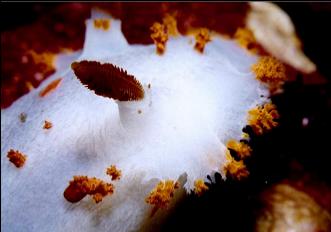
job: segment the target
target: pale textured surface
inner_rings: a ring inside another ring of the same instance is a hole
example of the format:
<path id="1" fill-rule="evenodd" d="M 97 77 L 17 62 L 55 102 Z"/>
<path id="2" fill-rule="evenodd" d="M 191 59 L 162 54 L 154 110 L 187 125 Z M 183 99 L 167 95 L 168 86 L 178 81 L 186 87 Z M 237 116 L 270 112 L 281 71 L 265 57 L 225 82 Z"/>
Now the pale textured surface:
<path id="1" fill-rule="evenodd" d="M 155 46 L 128 45 L 120 30 L 120 22 L 112 19 L 109 31 L 96 30 L 91 19 L 87 24 L 86 42 L 80 60 L 85 59 L 111 63 L 125 69 L 143 84 L 145 91 L 145 98 L 138 102 L 120 102 L 97 96 L 82 85 L 77 79 L 69 67 L 76 56 L 58 59 L 58 71 L 38 88 L 15 102 L 10 108 L 1 111 L 1 194 L 1 227 L 6 231 L 133 231 L 138 230 L 149 215 L 152 207 L 144 202 L 145 198 L 159 180 L 170 179 L 176 180 L 183 174 L 187 173 L 186 189 L 190 191 L 196 178 L 203 178 L 214 171 L 220 171 L 225 161 L 225 142 L 229 139 L 239 139 L 246 122 L 247 110 L 265 101 L 260 95 L 267 96 L 267 92 L 254 77 L 249 68 L 257 59 L 240 48 L 233 42 L 216 38 L 206 46 L 204 54 L 197 53 L 187 37 L 179 37 L 168 41 L 164 56 L 156 55 Z M 64 200 L 63 193 L 73 175 L 95 176 L 110 182 L 110 177 L 106 176 L 105 169 L 113 163 L 124 173 L 121 180 L 115 183 L 115 194 L 96 205 L 88 196 L 75 205 Z M 5 158 L 10 148 L 19 150 L 28 156 L 25 166 L 21 169 L 17 169 Z M 63 76 L 63 81 L 55 92 L 44 98 L 39 97 L 39 91 L 53 80 Z M 47 131 L 42 129 L 44 119 L 53 122 L 53 127 Z M 25 112 L 27 116 L 26 123 L 21 123 L 18 117 L 21 112 Z"/>

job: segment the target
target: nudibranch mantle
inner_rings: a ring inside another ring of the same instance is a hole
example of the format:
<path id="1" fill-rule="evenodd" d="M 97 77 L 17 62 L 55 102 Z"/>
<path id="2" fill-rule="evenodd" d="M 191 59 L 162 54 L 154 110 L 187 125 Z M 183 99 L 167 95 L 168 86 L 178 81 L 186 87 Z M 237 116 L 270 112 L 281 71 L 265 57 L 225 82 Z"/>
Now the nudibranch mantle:
<path id="1" fill-rule="evenodd" d="M 13 231 L 126 231 L 139 230 L 147 221 L 156 219 L 150 217 L 151 205 L 145 203 L 145 199 L 160 180 L 170 179 L 176 181 L 185 174 L 186 178 L 181 184 L 188 191 L 194 190 L 194 182 L 198 179 L 204 179 L 213 172 L 220 172 L 226 178 L 222 169 L 226 161 L 226 142 L 231 139 L 241 139 L 242 129 L 247 123 L 247 113 L 250 109 L 267 102 L 268 89 L 256 79 L 250 68 L 257 61 L 257 57 L 240 48 L 234 41 L 223 39 L 219 36 L 215 36 L 206 44 L 203 53 L 197 52 L 190 41 L 193 37 L 180 35 L 175 37 L 169 37 L 164 53 L 160 55 L 155 52 L 155 45 L 129 45 L 122 33 L 120 21 L 108 17 L 110 21 L 108 30 L 101 30 L 94 27 L 93 18 L 86 21 L 87 30 L 85 43 L 82 52 L 57 58 L 57 71 L 40 86 L 14 103 L 10 108 L 1 111 L 1 229 Z M 125 102 L 98 96 L 81 84 L 70 68 L 71 62 L 87 60 L 113 64 L 125 70 L 136 78 L 143 86 L 145 93 L 143 100 Z M 80 175 L 95 176 L 104 180 L 111 180 L 104 170 L 114 163 L 122 172 L 121 179 L 114 183 L 114 194 L 97 204 L 87 198 L 73 205 L 64 199 L 63 192 L 72 176 Z M 19 171 L 7 160 L 6 153 L 12 148 L 17 149 L 28 155 L 28 163 Z M 48 84 L 59 77 L 63 78 L 61 84 L 55 91 L 44 97 L 39 97 L 39 92 Z M 53 123 L 52 129 L 48 131 L 41 128 L 46 118 Z M 29 115 L 25 123 L 20 123 L 17 116 L 23 112 Z M 95 13 L 91 16 L 95 18 L 106 17 Z"/>

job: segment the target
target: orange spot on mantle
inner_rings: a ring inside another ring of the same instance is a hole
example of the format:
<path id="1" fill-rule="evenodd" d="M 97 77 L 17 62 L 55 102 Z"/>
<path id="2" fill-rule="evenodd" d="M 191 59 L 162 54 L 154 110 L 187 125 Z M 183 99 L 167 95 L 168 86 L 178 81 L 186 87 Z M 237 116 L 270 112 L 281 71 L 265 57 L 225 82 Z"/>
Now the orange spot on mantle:
<path id="1" fill-rule="evenodd" d="M 17 168 L 21 168 L 25 163 L 27 156 L 17 150 L 16 151 L 12 149 L 8 152 L 7 156 L 10 162 L 12 162 Z"/>
<path id="2" fill-rule="evenodd" d="M 48 129 L 52 128 L 53 124 L 52 126 L 52 123 L 46 120 L 45 119 L 43 129 L 49 130 Z"/>
<path id="3" fill-rule="evenodd" d="M 54 91 L 58 87 L 62 80 L 62 78 L 59 78 L 53 81 L 49 84 L 42 90 L 41 91 L 39 94 L 40 97 L 44 97 L 48 95 Z"/>
<path id="4" fill-rule="evenodd" d="M 105 30 L 105 31 L 109 29 L 110 25 L 110 20 L 108 19 L 94 19 L 94 27 L 100 29 Z"/>

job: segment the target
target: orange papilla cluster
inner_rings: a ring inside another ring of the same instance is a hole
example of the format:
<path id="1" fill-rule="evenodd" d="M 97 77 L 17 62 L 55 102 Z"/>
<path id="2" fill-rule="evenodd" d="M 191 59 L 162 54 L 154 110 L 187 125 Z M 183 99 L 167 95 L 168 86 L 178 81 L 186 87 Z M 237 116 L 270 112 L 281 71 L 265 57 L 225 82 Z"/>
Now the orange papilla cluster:
<path id="1" fill-rule="evenodd" d="M 226 157 L 227 161 L 224 167 L 225 173 L 235 179 L 240 180 L 248 176 L 249 172 L 243 160 L 251 155 L 252 150 L 248 144 L 234 140 L 229 140 L 227 143 L 227 148 L 233 150 L 237 155 L 240 160 L 238 161 L 233 158 L 230 153 L 230 150 L 226 150 Z M 255 107 L 257 108 L 251 109 L 248 113 L 248 123 L 252 128 L 255 134 L 260 135 L 267 131 L 268 131 L 277 126 L 279 124 L 274 120 L 280 117 L 276 109 L 275 105 L 270 103 L 264 104 L 266 105 Z"/>
<path id="2" fill-rule="evenodd" d="M 209 189 L 207 185 L 206 185 L 202 179 L 197 179 L 194 183 L 194 188 L 195 186 L 194 190 L 195 194 L 198 194 L 196 195 L 200 196 L 206 191 Z"/>
<path id="3" fill-rule="evenodd" d="M 94 26 L 95 28 L 105 30 L 105 31 L 109 29 L 110 25 L 110 20 L 108 19 L 94 19 L 93 24 L 94 22 Z"/>
<path id="4" fill-rule="evenodd" d="M 168 41 L 168 34 L 165 25 L 155 22 L 150 29 L 152 32 L 151 37 L 154 42 L 156 46 L 157 52 L 159 55 L 163 54 L 165 50 L 167 39 Z"/>
<path id="5" fill-rule="evenodd" d="M 270 103 L 264 104 L 266 105 L 255 107 L 257 108 L 251 109 L 248 113 L 248 123 L 252 128 L 255 134 L 260 135 L 267 131 L 271 131 L 270 130 L 278 125 L 278 123 L 274 120 L 279 118 L 279 115 L 276 109 L 276 106 Z"/>
<path id="6" fill-rule="evenodd" d="M 111 165 L 111 166 L 107 168 L 106 173 L 108 175 L 112 177 L 110 178 L 114 181 L 115 180 L 119 180 L 121 176 L 121 170 L 118 170 L 115 165 Z"/>
<path id="7" fill-rule="evenodd" d="M 52 128 L 53 125 L 52 124 L 50 121 L 45 120 L 44 122 L 43 129 L 49 130 L 48 129 Z"/>
<path id="8" fill-rule="evenodd" d="M 197 33 L 195 37 L 196 41 L 194 48 L 201 53 L 203 53 L 204 49 L 206 44 L 211 41 L 211 38 L 209 30 L 205 28 L 201 28 L 198 33 Z"/>
<path id="9" fill-rule="evenodd" d="M 175 189 L 179 188 L 179 183 L 172 180 L 167 180 L 165 181 L 160 181 L 154 189 L 153 189 L 145 200 L 145 201 L 150 204 L 155 206 L 154 207 L 153 211 L 155 212 L 157 209 L 162 208 L 166 208 L 170 201 L 173 197 L 174 195 Z"/>
<path id="10" fill-rule="evenodd" d="M 7 157 L 8 157 L 10 162 L 11 162 L 18 168 L 22 167 L 25 163 L 27 156 L 23 154 L 17 150 L 16 151 L 12 149 L 8 152 Z"/>
<path id="11" fill-rule="evenodd" d="M 246 144 L 242 142 L 239 142 L 235 140 L 229 140 L 227 144 L 227 148 L 232 150 L 236 152 L 236 153 L 240 159 L 246 159 L 244 158 L 249 157 L 252 151 L 252 149 Z"/>
<path id="12" fill-rule="evenodd" d="M 60 84 L 62 80 L 62 78 L 57 78 L 59 79 L 56 79 L 50 83 L 44 88 L 40 91 L 39 95 L 40 97 L 44 97 L 48 95 L 57 89 L 57 88 Z"/>
<path id="13" fill-rule="evenodd" d="M 259 52 L 259 45 L 258 45 L 253 33 L 250 29 L 241 27 L 237 29 L 234 35 L 234 38 L 240 46 L 255 54 Z"/>
<path id="14" fill-rule="evenodd" d="M 273 57 L 269 56 L 262 56 L 256 64 L 252 65 L 251 69 L 256 76 L 256 78 L 262 82 L 270 84 L 280 84 L 286 80 L 286 69 L 284 65 L 280 61 Z"/>
<path id="15" fill-rule="evenodd" d="M 70 181 L 69 185 L 64 192 L 64 195 L 65 199 L 72 203 L 75 203 L 81 200 L 87 195 L 91 195 L 96 203 L 99 203 L 105 196 L 113 194 L 114 188 L 114 187 L 111 183 L 107 183 L 101 180 L 94 177 L 90 178 L 86 176 L 74 176 L 72 181 Z"/>
<path id="16" fill-rule="evenodd" d="M 232 157 L 228 149 L 226 152 L 226 156 L 227 162 L 224 167 L 224 170 L 227 175 L 229 175 L 235 179 L 240 180 L 247 177 L 249 175 L 249 171 L 248 171 L 246 166 L 243 161 L 244 160 L 237 161 Z"/>

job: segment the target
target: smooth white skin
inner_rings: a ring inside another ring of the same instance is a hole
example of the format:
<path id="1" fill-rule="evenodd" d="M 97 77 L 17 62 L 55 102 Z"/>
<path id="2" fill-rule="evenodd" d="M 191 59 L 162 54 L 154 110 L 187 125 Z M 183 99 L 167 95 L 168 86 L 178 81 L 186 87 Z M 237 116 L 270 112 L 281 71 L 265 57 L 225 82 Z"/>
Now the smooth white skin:
<path id="1" fill-rule="evenodd" d="M 217 37 L 207 44 L 203 55 L 195 51 L 189 37 L 181 36 L 169 39 L 165 53 L 161 56 L 156 54 L 154 45 L 128 45 L 120 29 L 120 21 L 111 20 L 111 28 L 107 31 L 93 28 L 93 20 L 88 20 L 85 45 L 82 54 L 58 57 L 57 72 L 36 89 L 19 99 L 9 108 L 1 111 L 1 228 L 6 231 L 135 231 L 140 229 L 146 221 L 154 220 L 165 210 L 159 210 L 154 218 L 149 218 L 152 206 L 145 203 L 145 198 L 159 181 L 167 179 L 177 180 L 184 173 L 187 177 L 184 183 L 187 191 L 192 190 L 194 181 L 216 171 L 221 171 L 225 161 L 225 143 L 230 139 L 240 139 L 247 117 L 247 110 L 267 100 L 259 95 L 268 96 L 267 91 L 254 77 L 249 68 L 257 59 L 240 48 L 232 41 L 227 41 Z M 132 102 L 119 102 L 96 95 L 81 84 L 70 68 L 71 61 L 85 59 L 111 63 L 123 68 L 136 77 L 144 85 L 145 97 L 142 101 Z M 99 204 L 95 204 L 89 196 L 74 205 L 63 198 L 63 192 L 74 175 L 85 175 L 111 181 L 105 173 L 106 168 L 113 164 L 122 170 L 122 179 L 114 183 L 116 192 L 111 196 L 106 197 Z M 25 166 L 20 169 L 15 168 L 6 156 L 10 149 L 19 150 L 28 156 Z M 42 99 L 38 92 L 52 81 L 63 76 L 63 81 L 56 91 Z M 53 122 L 53 128 L 46 130 L 42 128 L 44 120 Z M 18 117 L 21 112 L 25 112 L 27 116 L 26 123 L 21 123 Z M 101 16 L 93 13 L 95 18 Z"/>

